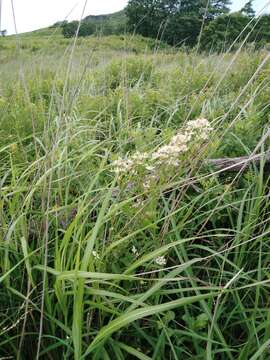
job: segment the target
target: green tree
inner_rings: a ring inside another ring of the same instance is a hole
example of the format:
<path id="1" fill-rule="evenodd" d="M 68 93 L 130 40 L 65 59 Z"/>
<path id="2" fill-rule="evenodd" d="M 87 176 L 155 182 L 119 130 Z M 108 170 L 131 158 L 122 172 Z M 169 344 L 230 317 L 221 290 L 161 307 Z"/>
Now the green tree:
<path id="1" fill-rule="evenodd" d="M 169 19 L 164 32 L 164 39 L 170 44 L 176 46 L 187 45 L 192 46 L 196 45 L 197 39 L 201 29 L 202 24 L 200 20 L 197 16 L 191 15 L 180 15 L 176 14 Z"/>
<path id="2" fill-rule="evenodd" d="M 61 28 L 69 22 L 66 20 L 63 21 L 59 21 L 55 23 L 50 27 L 52 28 Z"/>
<path id="3" fill-rule="evenodd" d="M 230 10 L 231 0 L 197 0 L 196 3 L 196 7 L 194 7 L 195 11 L 194 14 L 198 14 L 198 17 L 204 21 L 204 23 L 208 23 L 213 20 L 219 16 L 229 13 Z"/>
<path id="4" fill-rule="evenodd" d="M 208 50 L 212 49 L 218 51 L 224 51 L 228 49 L 235 41 L 239 42 L 243 41 L 248 34 L 251 34 L 252 28 L 248 26 L 249 22 L 249 18 L 239 12 L 235 13 L 221 16 L 210 22 L 205 28 L 202 34 L 201 40 L 201 44 L 200 44 L 202 48 Z"/>
<path id="5" fill-rule="evenodd" d="M 230 10 L 231 0 L 183 0 L 183 2 L 180 8 L 180 12 L 187 14 L 193 14 L 194 16 L 198 16 L 198 18 L 203 19 L 206 21 L 210 21 L 218 17 L 219 16 L 229 13 Z"/>
<path id="6" fill-rule="evenodd" d="M 73 21 L 69 23 L 65 23 L 62 27 L 62 32 L 65 38 L 71 38 L 75 36 L 79 25 L 79 22 L 77 21 Z"/>
<path id="7" fill-rule="evenodd" d="M 80 25 L 78 21 L 73 21 L 69 23 L 65 23 L 62 27 L 62 32 L 64 36 L 64 37 L 69 38 L 74 37 L 78 31 L 78 36 L 84 37 L 92 35 L 96 31 L 96 27 L 92 24 L 88 22 L 82 22 Z"/>
<path id="8" fill-rule="evenodd" d="M 227 50 L 237 39 L 237 43 L 242 42 L 244 39 L 248 43 L 254 43 L 256 48 L 261 48 L 270 43 L 270 15 L 265 15 L 260 18 L 255 27 L 250 21 L 250 17 L 245 14 L 245 15 L 241 12 L 230 14 L 228 14 L 217 18 L 206 26 L 202 34 L 201 43 L 201 48 L 206 50 L 213 49 L 219 51 Z"/>
<path id="9" fill-rule="evenodd" d="M 126 14 L 128 18 L 128 24 L 129 30 L 133 31 L 147 37 L 157 37 L 161 25 L 165 22 L 169 12 L 169 9 L 165 9 L 163 4 L 161 0 L 130 0 L 127 6 L 126 10 Z"/>
<path id="10" fill-rule="evenodd" d="M 130 0 L 126 9 L 129 29 L 147 37 L 161 38 L 171 44 L 184 43 L 191 46 L 195 44 L 201 29 L 203 22 L 209 22 L 222 14 L 226 14 L 229 10 L 230 0 Z"/>
<path id="11" fill-rule="evenodd" d="M 243 15 L 245 15 L 249 17 L 255 17 L 256 14 L 254 9 L 253 6 L 253 0 L 249 0 L 245 5 L 240 11 Z"/>
<path id="12" fill-rule="evenodd" d="M 78 36 L 84 37 L 89 36 L 95 33 L 96 29 L 96 27 L 92 24 L 88 22 L 82 22 L 79 29 Z"/>
<path id="13" fill-rule="evenodd" d="M 258 45 L 256 45 L 258 48 L 270 43 L 270 15 L 264 15 L 262 16 L 261 16 L 259 21 L 255 28 L 252 32 L 250 41 L 252 41 Z"/>
<path id="14" fill-rule="evenodd" d="M 230 10 L 231 0 L 210 0 L 210 10 L 209 10 L 214 18 L 229 13 Z"/>

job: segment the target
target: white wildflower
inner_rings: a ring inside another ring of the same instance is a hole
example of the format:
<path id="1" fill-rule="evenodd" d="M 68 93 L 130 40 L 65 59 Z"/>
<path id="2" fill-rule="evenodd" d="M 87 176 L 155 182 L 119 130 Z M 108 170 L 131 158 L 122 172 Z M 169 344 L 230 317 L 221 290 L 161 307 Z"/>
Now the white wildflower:
<path id="1" fill-rule="evenodd" d="M 167 165 L 175 167 L 180 167 L 179 157 L 188 151 L 190 142 L 196 140 L 202 140 L 204 141 L 209 139 L 209 134 L 213 129 L 207 119 L 199 118 L 198 119 L 187 122 L 185 129 L 173 136 L 169 144 L 162 146 L 153 153 L 141 152 L 136 152 L 129 158 L 124 159 L 120 158 L 112 163 L 115 173 L 119 174 L 119 175 L 127 173 L 134 175 L 138 175 L 137 168 L 139 166 L 144 166 L 145 170 L 151 173 L 156 171 L 156 165 Z M 149 189 L 151 186 L 151 181 L 147 180 L 143 185 L 145 189 Z"/>
<path id="2" fill-rule="evenodd" d="M 92 254 L 94 258 L 99 260 L 100 258 L 99 254 L 95 251 L 92 251 Z"/>
<path id="3" fill-rule="evenodd" d="M 153 188 L 154 185 L 158 182 L 159 178 L 154 172 L 153 174 L 149 174 L 143 184 L 143 188 L 146 190 L 150 190 L 149 189 Z"/>
<path id="4" fill-rule="evenodd" d="M 213 132 L 213 129 L 210 124 L 208 120 L 203 118 L 198 118 L 200 119 L 189 121 L 187 124 L 186 129 L 186 133 L 196 137 L 197 139 L 206 140 L 209 138 L 209 135 L 212 130 Z"/>
<path id="5" fill-rule="evenodd" d="M 168 161 L 172 159 L 178 159 L 181 154 L 185 153 L 188 149 L 187 145 L 183 144 L 179 145 L 167 145 L 163 146 L 154 153 L 152 155 L 152 159 L 153 161 L 157 161 L 162 163 Z"/>
<path id="6" fill-rule="evenodd" d="M 156 264 L 160 266 L 165 266 L 167 261 L 166 260 L 164 256 L 159 256 L 161 257 L 157 257 L 155 260 Z"/>
<path id="7" fill-rule="evenodd" d="M 136 247 L 133 245 L 132 250 L 132 252 L 136 257 L 139 256 L 139 253 Z"/>
<path id="8" fill-rule="evenodd" d="M 170 166 L 177 167 L 181 166 L 180 165 L 180 161 L 179 160 L 171 159 L 170 159 L 167 164 Z"/>
<path id="9" fill-rule="evenodd" d="M 208 120 L 204 118 L 198 118 L 198 119 L 190 121 L 187 123 L 187 127 L 190 127 L 192 129 L 201 129 L 206 127 L 210 127 L 210 124 Z"/>
<path id="10" fill-rule="evenodd" d="M 151 187 L 151 181 L 150 180 L 146 180 L 143 184 L 143 188 L 146 190 L 149 190 Z"/>
<path id="11" fill-rule="evenodd" d="M 179 147 L 184 146 L 182 147 L 186 148 L 187 144 L 191 139 L 191 138 L 190 134 L 186 133 L 185 134 L 181 133 L 179 133 L 173 137 L 170 143 L 171 145 Z"/>
<path id="12" fill-rule="evenodd" d="M 140 199 L 135 200 L 137 201 L 131 206 L 134 208 L 138 208 L 144 205 L 144 201 Z"/>
<path id="13" fill-rule="evenodd" d="M 136 175 L 136 167 L 142 165 L 144 165 L 149 157 L 149 153 L 143 153 L 137 152 L 134 154 L 129 158 L 123 159 L 121 158 L 117 160 L 113 161 L 112 165 L 114 168 L 114 172 L 118 174 L 125 173 L 131 173 Z"/>
<path id="14" fill-rule="evenodd" d="M 143 165 L 148 158 L 149 158 L 149 154 L 148 153 L 144 153 L 136 152 L 131 158 L 134 164 L 139 165 Z"/>
<path id="15" fill-rule="evenodd" d="M 168 145 L 165 145 L 159 148 L 156 152 L 152 154 L 152 161 L 156 161 L 160 164 L 161 163 L 165 163 L 168 165 L 177 166 L 179 165 L 178 160 L 180 156 L 184 153 L 188 151 L 188 144 L 191 139 L 191 135 L 187 133 L 185 134 L 179 132 L 178 134 L 177 134 L 173 137 Z"/>
<path id="16" fill-rule="evenodd" d="M 150 172 L 154 171 L 155 169 L 155 167 L 153 166 L 148 166 L 150 165 L 146 166 L 146 170 Z"/>
<path id="17" fill-rule="evenodd" d="M 114 171 L 119 174 L 125 172 L 123 173 L 128 172 L 132 169 L 133 165 L 133 162 L 129 159 L 118 159 L 113 162 L 112 165 L 114 167 Z"/>

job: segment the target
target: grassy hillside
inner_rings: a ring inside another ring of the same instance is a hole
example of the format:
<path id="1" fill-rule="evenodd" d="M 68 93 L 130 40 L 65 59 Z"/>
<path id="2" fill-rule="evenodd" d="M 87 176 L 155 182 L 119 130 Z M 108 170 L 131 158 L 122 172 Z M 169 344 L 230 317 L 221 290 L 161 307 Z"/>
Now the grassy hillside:
<path id="1" fill-rule="evenodd" d="M 110 14 L 102 15 L 90 15 L 84 18 L 84 21 L 92 22 L 94 25 L 98 25 L 101 23 L 105 23 L 110 24 L 114 27 L 118 26 L 120 24 L 125 25 L 127 20 L 125 12 L 125 10 L 124 10 Z"/>
<path id="2" fill-rule="evenodd" d="M 209 158 L 265 153 L 269 146 L 268 138 L 257 145 L 269 126 L 270 66 L 268 52 L 247 50 L 229 54 L 199 54 L 194 51 L 187 53 L 141 37 L 121 36 L 67 40 L 52 29 L 34 34 L 0 39 L 0 347 L 0 358 L 35 359 L 140 359 L 147 360 L 180 359 L 261 360 L 269 358 L 269 248 L 270 244 L 269 199 L 269 173 L 264 171 L 263 157 L 259 168 L 253 167 L 238 173 L 219 173 L 204 162 Z"/>
<path id="3" fill-rule="evenodd" d="M 126 28 L 127 18 L 124 10 L 111 14 L 103 15 L 92 15 L 88 16 L 83 20 L 90 23 L 96 28 L 96 29 L 106 31 L 104 32 L 111 33 L 124 33 Z"/>

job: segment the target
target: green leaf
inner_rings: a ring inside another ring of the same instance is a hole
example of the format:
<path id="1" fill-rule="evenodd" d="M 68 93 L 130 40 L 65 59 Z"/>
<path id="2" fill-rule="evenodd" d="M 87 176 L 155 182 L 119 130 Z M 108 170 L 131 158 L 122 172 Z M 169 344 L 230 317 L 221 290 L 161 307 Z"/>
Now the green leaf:
<path id="1" fill-rule="evenodd" d="M 184 298 L 173 301 L 159 305 L 149 306 L 139 309 L 133 311 L 123 315 L 112 321 L 106 326 L 101 329 L 98 334 L 87 349 L 83 357 L 85 357 L 93 351 L 100 343 L 104 341 L 115 332 L 133 322 L 142 318 L 148 317 L 152 315 L 167 311 L 196 302 L 213 297 L 219 295 L 216 293 L 200 295 Z"/>

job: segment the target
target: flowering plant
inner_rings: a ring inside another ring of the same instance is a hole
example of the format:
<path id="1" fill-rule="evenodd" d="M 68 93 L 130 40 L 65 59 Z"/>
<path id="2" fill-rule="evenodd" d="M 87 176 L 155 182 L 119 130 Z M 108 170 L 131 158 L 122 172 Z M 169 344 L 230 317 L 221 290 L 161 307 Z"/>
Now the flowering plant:
<path id="1" fill-rule="evenodd" d="M 167 168 L 170 167 L 179 167 L 181 163 L 180 162 L 181 157 L 191 149 L 193 143 L 199 143 L 208 140 L 212 128 L 207 119 L 199 118 L 199 119 L 188 122 L 184 130 L 180 131 L 173 137 L 169 143 L 160 147 L 155 152 L 137 152 L 129 157 L 116 159 L 112 164 L 113 170 L 120 177 L 127 175 L 138 175 L 140 168 L 146 171 L 146 173 L 151 173 L 153 180 L 158 178 L 159 170 L 163 167 Z M 145 188 L 149 187 L 146 182 Z"/>

